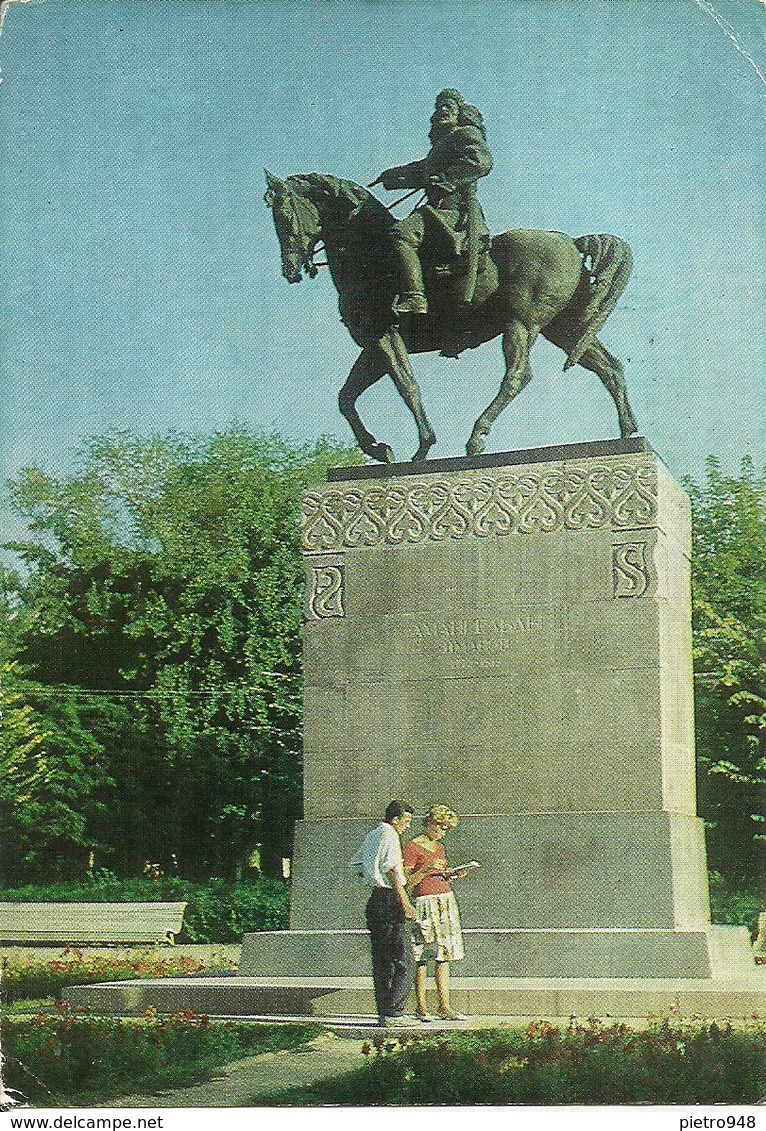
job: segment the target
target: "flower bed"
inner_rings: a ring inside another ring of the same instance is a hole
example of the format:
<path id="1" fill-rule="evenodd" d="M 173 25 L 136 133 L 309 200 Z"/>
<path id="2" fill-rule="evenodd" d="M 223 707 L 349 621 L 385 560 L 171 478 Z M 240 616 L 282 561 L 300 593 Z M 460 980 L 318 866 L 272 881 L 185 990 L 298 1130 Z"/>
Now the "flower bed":
<path id="1" fill-rule="evenodd" d="M 195 955 L 178 953 L 169 948 L 161 951 L 153 947 L 142 947 L 116 950 L 113 954 L 78 948 L 68 947 L 64 949 L 9 950 L 2 959 L 2 1001 L 7 1005 L 29 999 L 57 998 L 67 986 L 143 978 L 179 977 L 226 972 L 236 969 L 236 960 L 232 956 L 232 949 L 200 948 Z"/>
<path id="2" fill-rule="evenodd" d="M 663 1020 L 644 1030 L 633 1030 L 621 1024 L 605 1025 L 593 1018 L 584 1025 L 573 1023 L 563 1031 L 545 1022 L 534 1022 L 525 1031 L 493 1030 L 456 1033 L 443 1037 L 402 1037 L 398 1040 L 382 1035 L 364 1046 L 369 1062 L 355 1073 L 271 1098 L 274 1104 L 405 1105 L 442 1105 L 679 1104 L 753 1104 L 766 1095 L 766 1025 L 755 1020 L 746 1031 L 713 1023 L 694 1026 Z"/>
<path id="3" fill-rule="evenodd" d="M 30 1018 L 5 1018 L 2 1023 L 2 1046 L 5 1059 L 4 1076 L 6 1085 L 37 1105 L 56 1106 L 77 1103 L 88 1105 L 120 1095 L 135 1094 L 204 1080 L 217 1065 L 257 1053 L 300 1046 L 320 1032 L 317 1025 L 267 1025 L 237 1022 L 217 1023 L 188 1011 L 160 1018 L 150 1009 L 144 1018 L 132 1020 L 90 1016 L 82 1007 L 72 1008 L 65 1003 Z"/>

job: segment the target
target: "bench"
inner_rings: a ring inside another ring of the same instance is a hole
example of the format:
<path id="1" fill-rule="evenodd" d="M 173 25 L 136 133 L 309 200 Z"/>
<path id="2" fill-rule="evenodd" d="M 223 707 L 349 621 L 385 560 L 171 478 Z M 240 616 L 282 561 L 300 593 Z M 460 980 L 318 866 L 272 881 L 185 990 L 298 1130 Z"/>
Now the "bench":
<path id="1" fill-rule="evenodd" d="M 174 935 L 181 931 L 186 903 L 138 902 L 103 903 L 42 903 L 0 902 L 0 942 L 45 943 L 174 943 Z"/>

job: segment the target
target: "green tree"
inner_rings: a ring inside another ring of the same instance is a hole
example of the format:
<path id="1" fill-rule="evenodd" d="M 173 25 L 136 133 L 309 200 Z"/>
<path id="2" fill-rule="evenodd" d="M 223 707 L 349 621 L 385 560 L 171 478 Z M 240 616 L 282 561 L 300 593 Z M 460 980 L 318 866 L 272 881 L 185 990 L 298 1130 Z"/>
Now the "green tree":
<path id="1" fill-rule="evenodd" d="M 766 503 L 766 469 L 759 475 L 750 459 L 743 460 L 739 477 L 725 476 L 712 456 L 707 462 L 707 481 L 702 485 L 686 481 L 692 504 L 693 528 L 692 580 L 697 740 L 699 772 L 700 813 L 712 824 L 709 840 L 713 863 L 725 872 L 745 871 L 755 860 L 766 826 L 764 788 L 766 784 Z"/>
<path id="2" fill-rule="evenodd" d="M 20 674 L 17 664 L 6 661 L 0 667 L 0 805 L 2 805 L 3 827 L 8 828 L 14 809 L 21 813 L 48 780 L 48 772 L 43 750 L 48 733 L 42 730 L 30 705 L 26 703 L 20 685 Z"/>
<path id="3" fill-rule="evenodd" d="M 167 863 L 173 855 L 186 875 L 231 872 L 253 846 L 260 843 L 265 870 L 275 872 L 280 857 L 289 851 L 293 823 L 301 804 L 301 633 L 303 580 L 297 520 L 302 489 L 325 477 L 327 466 L 360 461 L 358 453 L 323 440 L 313 446 L 294 447 L 279 438 L 233 429 L 201 441 L 177 436 L 143 439 L 124 432 L 93 439 L 86 449 L 81 470 L 63 480 L 31 468 L 12 486 L 14 504 L 27 521 L 31 538 L 11 547 L 22 557 L 27 573 L 14 595 L 19 656 L 47 688 L 69 689 L 90 712 L 93 737 L 107 749 L 113 790 L 101 790 L 108 805 L 103 819 L 93 816 L 92 832 L 113 868 L 134 871 L 148 859 Z"/>
<path id="4" fill-rule="evenodd" d="M 42 875 L 68 875 L 75 865 L 82 871 L 93 843 L 87 827 L 99 812 L 98 789 L 109 781 L 103 769 L 103 749 L 90 732 L 77 703 L 69 698 L 50 700 L 50 690 L 25 678 L 17 662 L 5 661 L 0 666 L 0 874 L 5 882 Z"/>

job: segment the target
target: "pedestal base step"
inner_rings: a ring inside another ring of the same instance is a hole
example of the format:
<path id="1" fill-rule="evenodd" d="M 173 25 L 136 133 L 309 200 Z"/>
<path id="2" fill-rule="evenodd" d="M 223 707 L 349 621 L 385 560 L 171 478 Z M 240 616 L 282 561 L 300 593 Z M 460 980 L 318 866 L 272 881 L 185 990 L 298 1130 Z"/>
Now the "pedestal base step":
<path id="1" fill-rule="evenodd" d="M 675 1019 L 742 1020 L 758 1016 L 766 1019 L 766 969 L 755 968 L 750 976 L 727 979 L 573 979 L 452 978 L 453 1008 L 474 1017 L 513 1018 L 620 1018 L 635 1022 L 672 1015 Z M 252 978 L 232 976 L 145 980 L 67 988 L 67 1000 L 102 1014 L 140 1015 L 150 1007 L 163 1014 L 186 1010 L 213 1017 L 271 1017 L 370 1018 L 374 1009 L 371 978 Z"/>
<path id="2" fill-rule="evenodd" d="M 685 978 L 732 977 L 755 969 L 748 931 L 743 927 L 707 927 L 693 932 L 655 929 L 469 929 L 464 931 L 466 957 L 453 970 L 462 977 L 567 978 Z M 369 935 L 363 930 L 313 931 L 311 930 L 249 933 L 244 936 L 238 973 L 250 977 L 304 977 L 309 970 L 313 976 L 331 978 L 367 975 L 370 969 Z"/>

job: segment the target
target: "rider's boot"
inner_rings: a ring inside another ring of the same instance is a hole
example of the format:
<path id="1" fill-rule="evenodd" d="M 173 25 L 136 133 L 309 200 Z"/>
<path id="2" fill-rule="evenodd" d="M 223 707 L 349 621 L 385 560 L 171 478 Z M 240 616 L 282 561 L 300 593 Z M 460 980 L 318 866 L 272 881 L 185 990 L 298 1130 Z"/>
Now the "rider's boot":
<path id="1" fill-rule="evenodd" d="M 424 289 L 422 269 L 417 249 L 403 240 L 394 240 L 394 249 L 396 262 L 402 286 L 402 291 L 393 304 L 393 312 L 398 315 L 405 314 L 425 315 L 428 311 L 428 304 Z"/>

